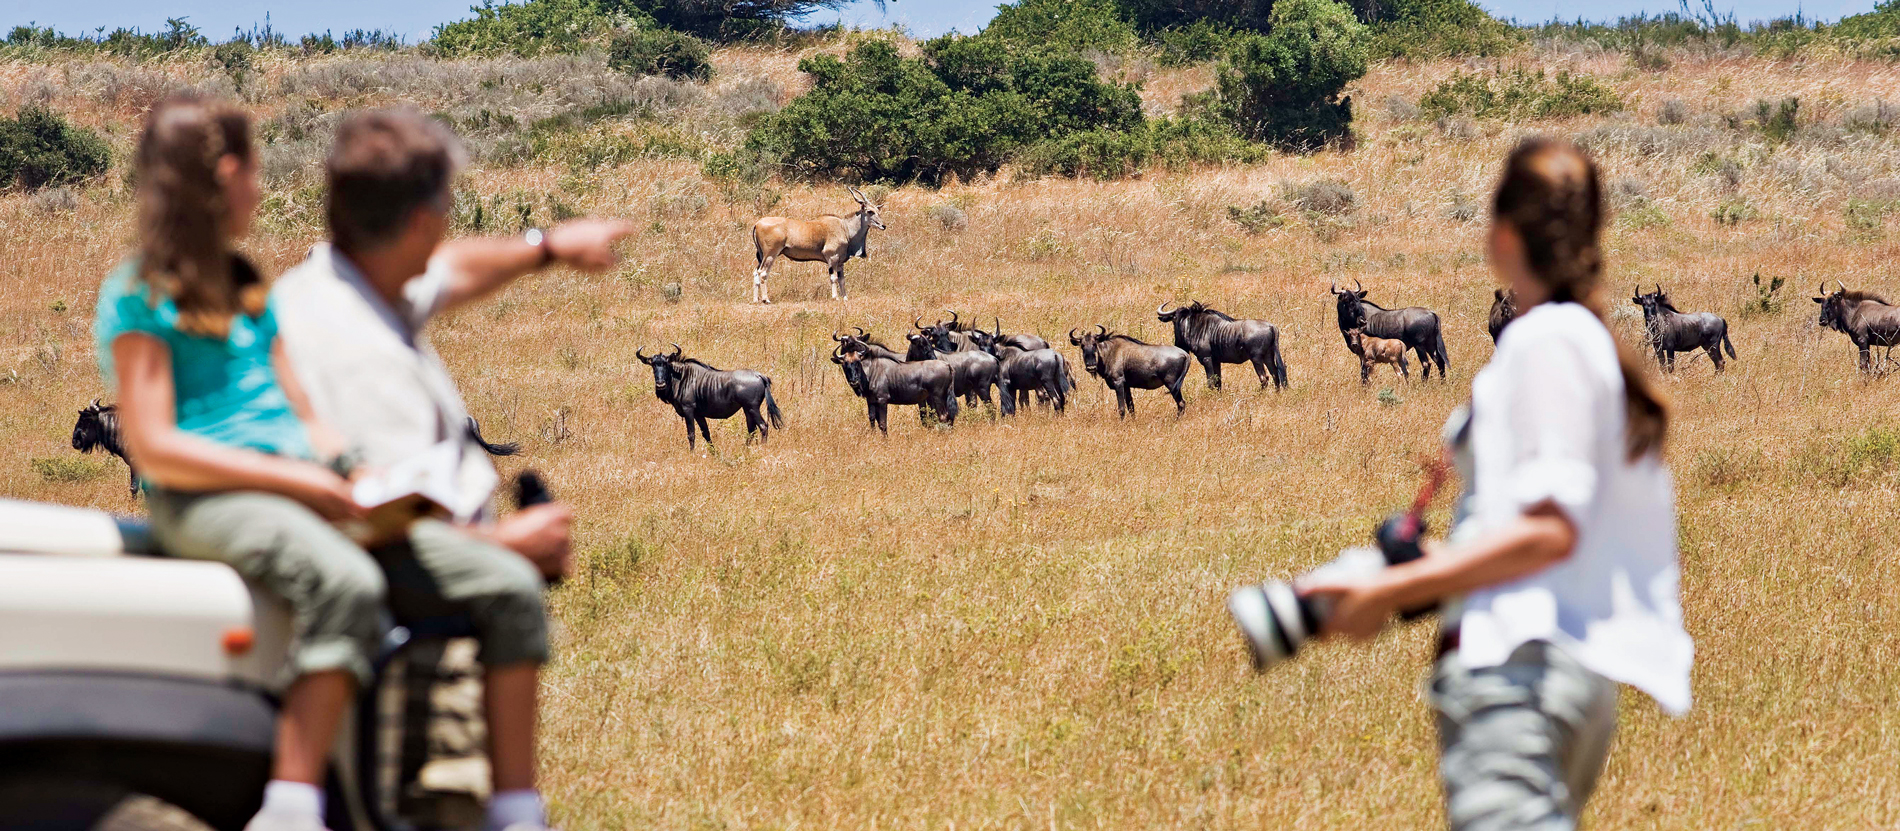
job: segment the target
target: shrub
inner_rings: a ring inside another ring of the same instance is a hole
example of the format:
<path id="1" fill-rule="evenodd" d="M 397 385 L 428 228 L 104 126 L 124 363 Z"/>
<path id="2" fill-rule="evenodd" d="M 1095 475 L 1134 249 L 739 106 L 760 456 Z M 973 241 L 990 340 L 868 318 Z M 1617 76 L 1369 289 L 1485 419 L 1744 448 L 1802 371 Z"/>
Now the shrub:
<path id="1" fill-rule="evenodd" d="M 1679 99 L 1672 98 L 1667 100 L 1659 107 L 1656 120 L 1658 124 L 1667 126 L 1672 125 L 1678 125 L 1688 122 L 1690 113 L 1688 105 Z"/>
<path id="2" fill-rule="evenodd" d="M 1847 201 L 1843 210 L 1847 228 L 1851 231 L 1867 236 L 1878 236 L 1883 229 L 1888 215 L 1900 212 L 1900 200 L 1889 200 L 1852 198 Z"/>
<path id="3" fill-rule="evenodd" d="M 1372 59 L 1400 58 L 1419 60 L 1456 56 L 1492 57 L 1508 54 L 1520 46 L 1524 38 L 1518 30 L 1494 17 L 1469 0 L 1396 0 L 1381 7 L 1373 2 L 1367 17 L 1376 24 L 1369 46 Z"/>
<path id="4" fill-rule="evenodd" d="M 811 13 L 827 9 L 836 9 L 849 4 L 847 0 L 599 0 L 601 11 L 611 15 L 621 15 L 640 21 L 651 21 L 659 26 L 722 42 L 786 35 L 786 26 Z"/>
<path id="5" fill-rule="evenodd" d="M 592 0 L 534 0 L 496 5 L 493 0 L 483 0 L 483 5 L 471 8 L 474 18 L 438 25 L 431 41 L 436 48 L 449 55 L 496 54 L 510 53 L 525 56 L 556 52 L 576 52 L 597 41 L 607 29 L 608 20 Z"/>
<path id="6" fill-rule="evenodd" d="M 1046 45 L 1074 51 L 1126 52 L 1136 47 L 1139 41 L 1134 28 L 1123 16 L 1113 0 L 1018 0 L 1018 2 L 999 6 L 995 16 L 981 33 L 984 37 L 997 39 L 1018 48 Z"/>
<path id="7" fill-rule="evenodd" d="M 46 458 L 32 458 L 29 464 L 45 483 L 79 483 L 88 482 L 99 478 L 107 472 L 108 464 L 102 460 L 63 456 Z"/>
<path id="8" fill-rule="evenodd" d="M 1624 104 L 1618 95 L 1589 76 L 1560 71 L 1553 77 L 1546 76 L 1543 70 L 1516 69 L 1488 74 L 1459 73 L 1439 84 L 1421 98 L 1419 104 L 1427 115 L 1435 117 L 1458 115 L 1518 121 L 1618 112 Z"/>
<path id="9" fill-rule="evenodd" d="M 1174 169 L 1226 161 L 1252 162 L 1265 158 L 1269 149 L 1241 138 L 1227 125 L 1189 117 L 1157 119 L 1132 129 L 1101 129 L 1078 132 L 1034 144 L 1016 158 L 1027 175 L 1087 176 L 1103 180 L 1123 177 L 1155 164 Z"/>
<path id="10" fill-rule="evenodd" d="M 1265 35 L 1251 35 L 1239 40 L 1221 66 L 1213 96 L 1199 98 L 1196 104 L 1229 121 L 1247 138 L 1294 150 L 1311 150 L 1349 137 L 1350 101 L 1340 99 L 1346 85 L 1364 75 L 1367 67 L 1366 30 L 1345 6 L 1333 0 L 1280 0 L 1272 10 L 1272 31 Z"/>
<path id="11" fill-rule="evenodd" d="M 1342 215 L 1352 212 L 1357 204 L 1356 195 L 1346 183 L 1331 179 L 1320 179 L 1300 184 L 1283 184 L 1281 188 L 1283 200 L 1291 204 L 1302 212 L 1326 215 Z"/>
<path id="12" fill-rule="evenodd" d="M 1272 200 L 1262 200 L 1254 205 L 1245 207 L 1230 205 L 1226 209 L 1229 219 L 1250 235 L 1257 235 L 1269 230 L 1284 226 L 1287 221 Z"/>
<path id="13" fill-rule="evenodd" d="M 1833 29 L 1833 34 L 1842 38 L 1857 40 L 1884 40 L 1900 38 L 1900 0 L 1883 0 L 1871 12 L 1841 18 Z"/>
<path id="14" fill-rule="evenodd" d="M 932 205 L 926 210 L 926 214 L 936 221 L 947 231 L 958 232 L 966 229 L 968 225 L 967 213 L 956 205 L 949 202 L 939 202 Z"/>
<path id="15" fill-rule="evenodd" d="M 28 198 L 28 206 L 37 213 L 44 215 L 51 215 L 75 212 L 79 205 L 79 199 L 76 193 L 67 187 L 60 186 L 42 189 Z"/>
<path id="16" fill-rule="evenodd" d="M 660 75 L 679 80 L 687 79 L 704 81 L 712 78 L 711 49 L 707 43 L 691 35 L 659 28 L 647 28 L 615 35 L 609 49 L 609 67 L 633 76 Z"/>
<path id="17" fill-rule="evenodd" d="M 1755 126 L 1763 136 L 1773 142 L 1780 143 L 1793 138 L 1798 132 L 1799 99 L 1795 97 L 1787 97 L 1772 106 L 1767 100 L 1757 100 L 1754 115 Z"/>
<path id="18" fill-rule="evenodd" d="M 1093 129 L 1134 129 L 1143 123 L 1136 89 L 1099 80 L 1093 63 L 1075 53 L 1046 48 L 1014 49 L 997 39 L 951 35 L 923 43 L 924 57 L 907 59 L 886 41 L 870 41 L 857 45 L 843 60 L 825 53 L 801 60 L 799 68 L 812 77 L 812 88 L 777 113 L 765 116 L 747 137 L 747 150 L 781 158 L 792 172 L 808 176 L 936 183 L 947 177 L 992 172 L 1017 152 L 1038 141 Z"/>
<path id="19" fill-rule="evenodd" d="M 1156 33 L 1155 42 L 1159 52 L 1158 59 L 1161 66 L 1172 67 L 1189 66 L 1216 60 L 1226 53 L 1243 33 L 1227 25 L 1201 18 L 1188 25 L 1164 29 Z"/>
<path id="20" fill-rule="evenodd" d="M 1756 209 L 1744 199 L 1734 198 L 1723 201 L 1711 212 L 1711 218 L 1720 225 L 1731 226 L 1756 218 L 1758 214 Z"/>
<path id="21" fill-rule="evenodd" d="M 52 110 L 39 105 L 30 105 L 21 109 L 15 119 L 0 119 L 0 187 L 16 184 L 29 191 L 52 185 L 72 184 L 104 173 L 109 164 L 109 153 L 106 143 L 93 131 L 72 125 Z"/>
<path id="22" fill-rule="evenodd" d="M 1205 23 L 1246 31 L 1265 32 L 1270 29 L 1274 0 L 1117 0 L 1116 4 L 1123 15 L 1144 33 L 1156 33 L 1167 29 L 1189 27 Z"/>

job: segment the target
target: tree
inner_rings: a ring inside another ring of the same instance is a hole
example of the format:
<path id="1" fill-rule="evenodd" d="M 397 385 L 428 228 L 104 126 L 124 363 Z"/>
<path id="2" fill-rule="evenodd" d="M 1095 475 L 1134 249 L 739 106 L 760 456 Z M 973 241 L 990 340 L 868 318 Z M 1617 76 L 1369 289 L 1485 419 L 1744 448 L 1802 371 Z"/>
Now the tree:
<path id="1" fill-rule="evenodd" d="M 1367 31 L 1348 8 L 1335 0 L 1279 0 L 1274 6 L 1269 34 L 1240 37 L 1222 64 L 1212 98 L 1197 101 L 1232 123 L 1246 137 L 1294 150 L 1310 150 L 1349 138 L 1350 99 L 1341 97 L 1346 85 L 1363 76 L 1367 67 Z"/>
<path id="2" fill-rule="evenodd" d="M 611 13 L 619 12 L 652 19 L 662 26 L 709 39 L 727 41 L 776 32 L 814 12 L 837 9 L 850 4 L 853 0 L 601 0 L 601 10 Z M 881 11 L 885 0 L 872 0 Z"/>

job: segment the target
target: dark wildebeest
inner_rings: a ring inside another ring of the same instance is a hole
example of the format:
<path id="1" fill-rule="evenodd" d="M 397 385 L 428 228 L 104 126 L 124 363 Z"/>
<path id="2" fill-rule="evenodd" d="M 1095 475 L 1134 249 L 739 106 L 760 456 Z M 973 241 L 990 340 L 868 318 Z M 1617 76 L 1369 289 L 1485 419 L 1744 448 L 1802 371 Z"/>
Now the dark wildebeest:
<path id="1" fill-rule="evenodd" d="M 905 358 L 910 362 L 941 360 L 952 368 L 954 394 L 963 396 L 966 404 L 973 407 L 980 403 L 994 405 L 990 391 L 998 382 L 999 362 L 996 357 L 975 347 L 949 352 L 940 348 L 938 339 L 931 333 L 919 331 L 908 336 L 909 345 Z"/>
<path id="2" fill-rule="evenodd" d="M 997 340 L 992 334 L 979 331 L 972 333 L 976 346 L 999 359 L 999 383 L 1003 415 L 1013 415 L 1018 407 L 1028 407 L 1032 391 L 1043 403 L 1052 405 L 1059 414 L 1065 409 L 1068 394 L 1075 385 L 1066 360 L 1056 349 L 1024 349 L 1007 340 Z"/>
<path id="3" fill-rule="evenodd" d="M 772 381 L 768 376 L 749 370 L 724 371 L 684 356 L 678 344 L 671 344 L 675 351 L 649 357 L 636 349 L 636 357 L 653 368 L 656 398 L 672 406 L 685 423 L 690 449 L 695 448 L 694 427 L 712 445 L 707 418 L 725 419 L 743 411 L 745 417 L 748 445 L 756 435 L 762 441 L 769 438 L 770 428 L 782 428 L 782 415 L 771 393 Z"/>
<path id="4" fill-rule="evenodd" d="M 495 443 L 488 442 L 480 431 L 478 421 L 471 416 L 467 419 L 466 426 L 468 436 L 489 455 L 502 457 L 516 455 L 520 450 L 520 444 L 515 442 Z"/>
<path id="5" fill-rule="evenodd" d="M 947 323 L 940 320 L 928 326 L 922 325 L 919 318 L 913 318 L 913 328 L 932 339 L 934 350 L 945 352 L 962 351 L 973 347 L 971 332 L 975 330 L 960 323 L 957 313 L 947 309 L 951 315 L 951 320 Z"/>
<path id="6" fill-rule="evenodd" d="M 1051 348 L 1050 344 L 1045 339 L 1033 334 L 1020 334 L 1006 335 L 1001 327 L 1000 318 L 994 318 L 994 324 L 995 328 L 993 333 L 983 333 L 997 343 L 1011 345 L 1025 351 L 1031 351 Z"/>
<path id="7" fill-rule="evenodd" d="M 832 299 L 846 299 L 843 266 L 851 256 L 866 256 L 866 240 L 870 228 L 887 229 L 881 219 L 881 205 L 871 203 L 867 197 L 856 189 L 847 187 L 859 208 L 849 216 L 823 215 L 813 220 L 801 220 L 782 217 L 762 217 L 752 227 L 756 266 L 753 276 L 754 284 L 753 303 L 770 303 L 767 281 L 779 256 L 795 261 L 813 261 L 826 263 Z"/>
<path id="8" fill-rule="evenodd" d="M 95 450 L 103 450 L 125 462 L 129 472 L 129 495 L 136 497 L 140 488 L 138 474 L 125 450 L 115 405 L 104 404 L 98 399 L 94 399 L 88 406 L 80 410 L 71 438 L 71 447 L 83 453 L 90 453 Z"/>
<path id="9" fill-rule="evenodd" d="M 846 351 L 846 344 L 841 343 L 833 352 L 832 361 L 840 365 L 848 386 L 866 402 L 869 422 L 888 435 L 888 407 L 892 405 L 914 405 L 919 407 L 920 423 L 925 405 L 931 407 L 944 424 L 953 425 L 958 411 L 950 367 L 942 361 L 932 360 L 905 363 L 874 356 L 862 351 Z"/>
<path id="10" fill-rule="evenodd" d="M 1514 292 L 1502 289 L 1494 289 L 1494 301 L 1489 312 L 1488 325 L 1488 331 L 1495 344 L 1504 329 L 1516 316 L 1516 309 Z"/>
<path id="11" fill-rule="evenodd" d="M 1118 415 L 1124 417 L 1134 412 L 1132 389 L 1166 389 L 1177 405 L 1177 416 L 1186 410 L 1181 391 L 1189 360 L 1189 354 L 1179 347 L 1148 344 L 1125 334 L 1113 333 L 1098 324 L 1098 332 L 1079 335 L 1073 329 L 1069 334 L 1071 343 L 1081 348 L 1085 370 L 1101 378 L 1116 395 Z"/>
<path id="12" fill-rule="evenodd" d="M 1397 339 L 1378 338 L 1364 335 L 1362 329 L 1356 328 L 1346 332 L 1349 347 L 1358 355 L 1361 363 L 1361 375 L 1362 385 L 1367 384 L 1374 366 L 1381 363 L 1394 365 L 1405 379 L 1409 381 L 1409 368 L 1405 353 L 1407 346 Z"/>
<path id="13" fill-rule="evenodd" d="M 1884 349 L 1882 364 L 1888 363 L 1893 346 L 1900 345 L 1900 308 L 1888 303 L 1880 296 L 1869 292 L 1849 290 L 1842 282 L 1840 289 L 1831 294 L 1826 293 L 1824 281 L 1819 289 L 1823 296 L 1811 298 L 1821 306 L 1818 323 L 1822 326 L 1846 334 L 1859 351 L 1859 366 L 1863 373 L 1875 372 L 1870 350 L 1876 346 Z"/>
<path id="14" fill-rule="evenodd" d="M 1173 324 L 1174 345 L 1189 352 L 1203 367 L 1209 388 L 1221 389 L 1221 365 L 1229 363 L 1251 363 L 1263 389 L 1271 382 L 1277 389 L 1287 386 L 1286 370 L 1279 346 L 1279 337 L 1276 327 L 1264 321 L 1251 319 L 1237 320 L 1198 301 L 1169 310 L 1165 302 L 1157 308 L 1158 320 Z"/>
<path id="15" fill-rule="evenodd" d="M 1731 359 L 1736 358 L 1736 352 L 1728 336 L 1728 325 L 1724 319 L 1712 313 L 1681 313 L 1673 305 L 1659 283 L 1651 294 L 1640 294 L 1640 286 L 1633 289 L 1631 302 L 1642 309 L 1646 339 L 1661 367 L 1668 372 L 1674 372 L 1676 353 L 1702 349 L 1709 356 L 1716 372 L 1724 372 L 1723 347 Z"/>
<path id="16" fill-rule="evenodd" d="M 1442 380 L 1446 377 L 1449 363 L 1438 314 L 1420 307 L 1386 309 L 1365 299 L 1368 293 L 1357 280 L 1357 290 L 1348 290 L 1333 286 L 1330 290 L 1336 298 L 1338 325 L 1342 335 L 1352 328 L 1363 328 L 1365 335 L 1400 340 L 1415 352 L 1421 365 L 1422 377 L 1428 381 L 1432 365 L 1436 363 Z"/>
<path id="17" fill-rule="evenodd" d="M 852 327 L 856 335 L 840 335 L 834 331 L 832 335 L 833 340 L 843 345 L 844 350 L 848 352 L 861 352 L 871 356 L 901 363 L 908 362 L 907 351 L 902 352 L 893 350 L 884 344 L 872 338 L 861 327 Z"/>

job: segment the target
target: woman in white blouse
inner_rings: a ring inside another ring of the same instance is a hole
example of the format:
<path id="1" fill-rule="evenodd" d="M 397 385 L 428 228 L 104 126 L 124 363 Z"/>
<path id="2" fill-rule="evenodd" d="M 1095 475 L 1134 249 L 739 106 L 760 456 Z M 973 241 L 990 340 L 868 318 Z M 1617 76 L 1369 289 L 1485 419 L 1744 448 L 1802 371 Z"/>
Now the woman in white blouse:
<path id="1" fill-rule="evenodd" d="M 1600 176 L 1590 158 L 1568 142 L 1532 137 L 1510 153 L 1494 202 L 1487 256 L 1495 274 L 1527 310 L 1504 330 L 1492 360 L 1474 379 L 1470 415 L 1454 442 L 1466 480 L 1465 515 L 1446 544 L 1426 547 L 1427 557 L 1364 578 L 1309 582 L 1298 588 L 1308 596 L 1331 596 L 1337 603 L 1323 633 L 1359 640 L 1373 638 L 1395 611 L 1448 601 L 1430 695 L 1438 714 L 1448 819 L 1453 829 L 1573 829 L 1603 764 L 1615 725 L 1618 683 L 1637 687 L 1674 715 L 1689 708 L 1692 644 L 1680 621 L 1673 486 L 1660 456 L 1669 416 L 1663 400 L 1605 326 L 1596 302 L 1602 265 L 1599 237 L 1604 212 Z"/>

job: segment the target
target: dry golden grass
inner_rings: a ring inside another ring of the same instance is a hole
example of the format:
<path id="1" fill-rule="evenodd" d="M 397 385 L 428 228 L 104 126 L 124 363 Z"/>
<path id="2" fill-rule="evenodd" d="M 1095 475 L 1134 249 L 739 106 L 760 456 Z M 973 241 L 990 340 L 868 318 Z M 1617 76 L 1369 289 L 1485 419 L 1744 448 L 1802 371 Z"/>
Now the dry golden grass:
<path id="1" fill-rule="evenodd" d="M 1816 329 L 1806 293 L 1824 279 L 1900 293 L 1894 236 L 1846 229 L 1840 205 L 1866 183 L 1897 175 L 1891 137 L 1819 138 L 1776 147 L 1723 132 L 1711 150 L 1746 162 L 1737 190 L 1693 171 L 1704 118 L 1796 93 L 1826 117 L 1899 91 L 1890 64 L 1681 59 L 1668 74 L 1632 74 L 1614 57 L 1528 57 L 1532 64 L 1594 71 L 1638 105 L 1630 116 L 1535 125 L 1434 125 L 1394 119 L 1380 102 L 1417 96 L 1464 63 L 1379 67 L 1353 90 L 1362 138 L 1358 150 L 1110 183 L 996 180 L 894 192 L 869 259 L 849 265 L 850 303 L 822 301 L 824 276 L 811 264 L 780 265 L 771 308 L 746 305 L 751 203 L 729 204 L 690 160 L 650 160 L 577 176 L 560 167 L 474 171 L 475 191 L 558 193 L 579 209 L 632 216 L 642 229 L 613 276 L 542 275 L 434 327 L 434 338 L 491 438 L 525 441 L 525 456 L 579 512 L 580 572 L 554 595 L 560 656 L 547 672 L 544 771 L 558 821 L 567 828 L 1420 828 L 1440 823 L 1432 724 L 1417 690 L 1429 658 L 1429 626 L 1397 630 L 1366 650 L 1326 646 L 1263 677 L 1252 677 L 1220 603 L 1229 586 L 1302 570 L 1363 539 L 1377 517 L 1408 499 L 1421 455 L 1491 349 L 1483 327 L 1492 284 L 1479 257 L 1483 226 L 1446 217 L 1453 205 L 1482 199 L 1510 142 L 1531 129 L 1598 135 L 1607 176 L 1640 181 L 1666 226 L 1616 225 L 1609 240 L 1616 327 L 1636 334 L 1623 285 L 1664 281 L 1683 307 L 1728 315 L 1741 357 L 1719 378 L 1698 358 L 1666 383 L 1680 408 L 1668 455 L 1679 479 L 1685 614 L 1698 646 L 1693 712 L 1670 720 L 1640 695 L 1625 696 L 1621 735 L 1590 815 L 1596 828 L 1888 828 L 1900 823 L 1900 648 L 1900 578 L 1890 542 L 1896 499 L 1893 380 L 1863 381 L 1844 337 Z M 831 329 L 857 324 L 890 338 L 914 315 L 948 307 L 1051 337 L 1096 321 L 1165 341 L 1154 305 L 1193 297 L 1282 326 L 1293 388 L 1261 393 L 1241 367 L 1215 395 L 1193 370 L 1185 418 L 1148 392 L 1126 422 L 1091 377 L 1067 417 L 1035 413 L 1001 424 L 968 409 L 954 430 L 924 430 L 904 411 L 881 438 L 825 358 Z M 100 393 L 87 325 L 97 283 L 128 243 L 130 203 L 117 183 L 87 190 L 76 214 L 42 215 L 18 195 L 0 201 L 0 495 L 129 509 L 116 463 L 90 482 L 45 482 L 30 461 L 64 455 L 74 410 Z M 766 445 L 745 448 L 737 421 L 717 429 L 718 451 L 693 453 L 633 353 L 669 340 L 720 367 L 748 366 L 772 375 L 789 424 Z M 1361 385 L 1333 324 L 1326 285 L 1361 279 L 1380 302 L 1436 308 L 1447 324 L 1453 383 Z M 1321 176 L 1347 182 L 1360 200 L 1349 221 L 1317 231 L 1302 221 L 1248 237 L 1224 213 Z M 309 224 L 279 223 L 250 246 L 275 273 L 317 237 Z M 722 72 L 768 76 L 794 91 L 793 53 L 722 53 Z M 1659 152 L 1635 146 L 1664 98 L 1687 101 L 1699 121 L 1665 131 Z M 843 207 L 838 187 L 776 184 L 791 216 Z M 1753 272 L 1790 279 L 1779 313 L 1743 316 Z M 69 89 L 54 100 L 128 136 L 124 113 Z M 1759 208 L 1759 219 L 1718 227 L 1711 208 L 1737 195 Z M 945 200 L 967 211 L 967 229 L 950 231 L 927 211 Z M 0 66 L 0 89 L 17 97 L 36 68 Z M 1153 74 L 1149 87 L 1193 89 L 1189 70 Z"/>

